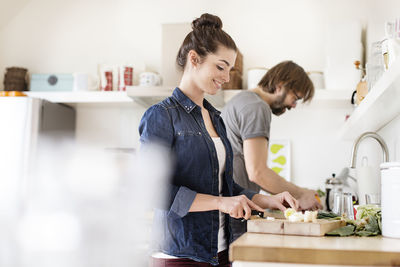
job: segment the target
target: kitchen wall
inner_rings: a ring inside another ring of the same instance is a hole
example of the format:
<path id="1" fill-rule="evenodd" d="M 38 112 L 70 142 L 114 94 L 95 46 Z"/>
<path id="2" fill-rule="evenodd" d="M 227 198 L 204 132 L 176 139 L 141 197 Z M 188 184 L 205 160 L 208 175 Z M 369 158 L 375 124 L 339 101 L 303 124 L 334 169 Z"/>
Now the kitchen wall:
<path id="1" fill-rule="evenodd" d="M 136 71 L 147 70 L 161 71 L 161 24 L 166 23 L 190 22 L 204 12 L 216 14 L 222 18 L 225 30 L 233 37 L 244 56 L 244 69 L 260 66 L 270 67 L 282 60 L 293 59 L 307 70 L 323 70 L 325 65 L 325 50 L 326 30 L 330 24 L 339 21 L 349 22 L 359 21 L 366 32 L 363 36 L 369 42 L 382 38 L 383 23 L 388 15 L 390 19 L 396 15 L 393 6 L 398 6 L 397 1 L 359 0 L 285 0 L 279 1 L 265 0 L 232 1 L 228 0 L 210 1 L 150 0 L 146 1 L 132 0 L 97 1 L 93 0 L 38 0 L 18 1 L 19 12 L 11 12 L 7 21 L 0 21 L 0 71 L 9 66 L 25 66 L 32 72 L 85 72 L 96 76 L 98 63 L 120 64 L 132 63 Z M 346 115 L 351 113 L 351 106 L 325 107 L 321 105 L 301 107 L 278 118 L 274 117 L 271 136 L 278 139 L 289 139 L 292 143 L 292 159 L 293 181 L 303 186 L 322 187 L 324 179 L 348 165 L 352 142 L 340 140 L 337 136 L 337 130 L 342 124 Z M 138 141 L 137 125 L 145 108 L 135 103 L 130 105 L 114 106 L 78 105 L 77 141 L 105 147 L 137 147 Z M 4 78 L 0 75 L 0 84 Z M 349 95 L 353 88 L 349 88 Z"/>
<path id="2" fill-rule="evenodd" d="M 244 55 L 244 69 L 260 66 L 270 67 L 282 60 L 291 59 L 304 66 L 306 70 L 323 70 L 325 62 L 325 39 L 328 22 L 359 20 L 364 26 L 369 1 L 362 0 L 344 1 L 297 0 L 267 1 L 257 0 L 243 1 L 237 0 L 233 1 L 223 0 L 217 2 L 208 0 L 202 1 L 200 6 L 196 0 L 181 1 L 177 0 L 167 1 L 158 0 L 140 1 L 118 0 L 114 1 L 76 0 L 32 0 L 26 2 L 23 8 L 11 19 L 1 25 L 0 39 L 2 48 L 0 52 L 0 69 L 12 65 L 22 65 L 28 67 L 31 72 L 70 72 L 75 71 L 96 74 L 98 63 L 119 63 L 130 62 L 141 68 L 160 70 L 161 61 L 161 23 L 189 22 L 205 11 L 219 15 L 224 23 L 224 29 L 232 35 Z"/>

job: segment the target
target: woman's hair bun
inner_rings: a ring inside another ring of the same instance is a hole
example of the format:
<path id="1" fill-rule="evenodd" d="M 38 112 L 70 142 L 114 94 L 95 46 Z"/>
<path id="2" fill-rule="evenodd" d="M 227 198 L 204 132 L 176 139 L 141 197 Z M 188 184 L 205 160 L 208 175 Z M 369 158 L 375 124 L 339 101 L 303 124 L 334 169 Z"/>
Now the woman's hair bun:
<path id="1" fill-rule="evenodd" d="M 192 29 L 194 30 L 206 27 L 210 27 L 218 29 L 222 29 L 222 24 L 223 26 L 221 19 L 217 16 L 206 13 L 203 13 L 200 18 L 195 19 L 192 23 Z"/>

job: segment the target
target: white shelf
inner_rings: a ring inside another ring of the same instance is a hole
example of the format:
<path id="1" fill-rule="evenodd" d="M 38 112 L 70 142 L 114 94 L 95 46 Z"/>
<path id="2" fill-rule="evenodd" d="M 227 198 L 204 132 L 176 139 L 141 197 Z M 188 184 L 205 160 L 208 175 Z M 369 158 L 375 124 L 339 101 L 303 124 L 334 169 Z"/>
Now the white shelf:
<path id="1" fill-rule="evenodd" d="M 400 60 L 396 60 L 388 71 L 383 74 L 365 98 L 355 110 L 340 130 L 339 134 L 342 139 L 354 139 L 366 131 L 371 131 L 375 132 L 378 131 L 398 115 L 400 114 L 400 106 L 399 102 L 400 96 Z"/>
<path id="2" fill-rule="evenodd" d="M 176 88 L 170 87 L 165 87 L 161 86 L 151 87 L 132 86 L 127 88 L 127 92 L 128 96 L 132 97 L 136 102 L 140 103 L 145 106 L 150 106 L 157 103 L 161 101 L 167 97 L 172 95 L 173 91 Z M 224 98 L 224 91 L 220 91 L 215 95 L 206 95 L 205 97 L 213 106 L 218 107 L 223 107 L 225 103 Z"/>
<path id="3" fill-rule="evenodd" d="M 126 92 L 118 92 L 96 91 L 87 91 L 77 92 L 79 91 L 73 92 L 74 91 L 68 92 L 31 92 L 27 91 L 29 92 L 24 92 L 30 97 L 44 99 L 51 102 L 58 103 L 120 103 L 133 102 L 133 99 L 128 96 Z"/>
<path id="4" fill-rule="evenodd" d="M 150 106 L 161 101 L 172 94 L 174 87 L 164 87 L 160 86 L 154 87 L 148 87 L 132 86 L 127 88 L 126 92 L 85 91 L 79 92 L 24 92 L 30 97 L 44 99 L 51 102 L 72 104 L 75 103 L 128 103 L 134 101 L 146 107 Z M 311 106 L 319 105 L 325 107 L 329 106 L 336 107 L 343 105 L 350 105 L 351 90 L 333 90 L 317 89 L 313 101 L 311 102 Z M 220 108 L 234 96 L 243 90 L 223 90 L 214 95 L 206 95 L 206 99 L 210 101 L 211 104 L 218 108 Z M 304 107 L 308 106 L 307 103 Z"/>

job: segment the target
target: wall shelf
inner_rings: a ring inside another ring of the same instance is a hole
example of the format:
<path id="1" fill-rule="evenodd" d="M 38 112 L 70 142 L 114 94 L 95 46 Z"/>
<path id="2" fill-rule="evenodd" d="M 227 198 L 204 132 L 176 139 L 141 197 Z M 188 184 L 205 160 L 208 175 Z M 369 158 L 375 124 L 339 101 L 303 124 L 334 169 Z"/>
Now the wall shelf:
<path id="1" fill-rule="evenodd" d="M 133 102 L 133 99 L 128 96 L 126 92 L 118 92 L 96 91 L 84 91 L 80 92 L 78 91 L 62 92 L 33 92 L 29 91 L 25 93 L 30 97 L 43 99 L 55 103 L 120 103 Z"/>
<path id="2" fill-rule="evenodd" d="M 161 86 L 151 87 L 132 86 L 127 88 L 127 95 L 133 98 L 137 102 L 143 105 L 148 107 L 161 101 L 167 97 L 172 95 L 173 91 L 176 88 L 170 87 L 165 87 Z M 215 95 L 206 95 L 205 97 L 213 106 L 218 107 L 223 107 L 225 103 L 224 98 L 224 91 L 220 91 Z"/>
<path id="3" fill-rule="evenodd" d="M 85 91 L 79 92 L 74 91 L 66 92 L 25 92 L 29 97 L 40 98 L 51 102 L 71 104 L 88 103 L 96 104 L 107 103 L 129 103 L 136 102 L 145 107 L 148 107 L 161 101 L 172 94 L 174 88 L 159 86 L 151 87 L 131 86 L 127 88 L 126 92 Z M 350 106 L 351 91 L 347 90 L 333 90 L 317 89 L 313 101 L 311 102 L 311 106 L 333 107 Z M 219 91 L 216 95 L 206 95 L 206 99 L 211 102 L 211 104 L 218 108 L 222 108 L 225 104 L 228 101 L 243 90 L 232 89 Z M 299 107 L 307 107 L 308 104 L 304 105 L 299 105 Z"/>
<path id="4" fill-rule="evenodd" d="M 400 104 L 397 102 L 400 97 L 400 59 L 393 63 L 393 64 L 389 70 L 384 73 L 361 103 L 354 111 L 350 117 L 339 131 L 339 136 L 344 139 L 348 140 L 357 138 L 358 136 L 367 131 L 371 131 L 375 132 L 379 130 L 400 114 Z"/>

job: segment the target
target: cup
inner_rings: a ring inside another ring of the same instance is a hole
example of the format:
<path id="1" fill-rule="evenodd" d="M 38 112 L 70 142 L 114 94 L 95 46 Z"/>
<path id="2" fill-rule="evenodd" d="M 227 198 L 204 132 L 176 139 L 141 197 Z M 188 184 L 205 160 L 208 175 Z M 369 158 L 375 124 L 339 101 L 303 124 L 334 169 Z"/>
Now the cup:
<path id="1" fill-rule="evenodd" d="M 348 218 L 350 219 L 354 219 L 354 211 L 352 195 L 351 193 L 344 193 L 343 196 L 343 206 L 342 215 L 344 215 Z"/>
<path id="2" fill-rule="evenodd" d="M 334 195 L 333 207 L 332 212 L 341 216 L 342 215 L 343 205 L 343 193 L 341 192 L 336 192 Z"/>
<path id="3" fill-rule="evenodd" d="M 354 219 L 354 209 L 352 195 L 351 193 L 347 193 L 337 192 L 334 197 L 333 213 L 337 214 L 340 216 L 344 216 L 350 219 Z"/>
<path id="4" fill-rule="evenodd" d="M 87 91 L 89 87 L 89 77 L 87 73 L 73 73 L 73 90 L 76 91 Z"/>
<path id="5" fill-rule="evenodd" d="M 381 203 L 381 199 L 380 194 L 365 194 L 365 198 L 366 204 L 380 205 Z"/>
<path id="6" fill-rule="evenodd" d="M 156 86 L 161 85 L 161 77 L 159 74 L 152 72 L 144 72 L 140 74 L 140 86 Z"/>

